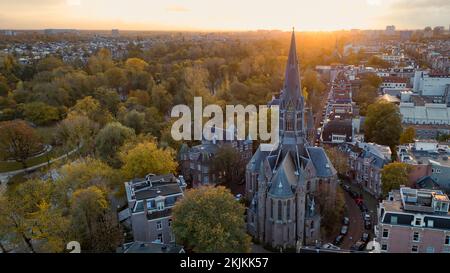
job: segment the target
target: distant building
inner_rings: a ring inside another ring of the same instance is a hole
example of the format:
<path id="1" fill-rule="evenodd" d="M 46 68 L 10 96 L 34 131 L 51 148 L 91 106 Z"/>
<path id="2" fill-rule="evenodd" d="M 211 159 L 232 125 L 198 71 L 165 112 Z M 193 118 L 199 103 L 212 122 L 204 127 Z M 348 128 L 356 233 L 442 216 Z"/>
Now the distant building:
<path id="1" fill-rule="evenodd" d="M 401 186 L 400 190 L 395 190 L 390 193 L 388 198 L 379 205 L 378 212 L 379 223 L 375 226 L 376 240 L 381 244 L 381 252 L 396 253 L 450 253 L 450 218 L 449 209 L 450 201 L 447 195 L 438 190 L 416 189 Z"/>
<path id="2" fill-rule="evenodd" d="M 177 201 L 183 197 L 186 186 L 182 177 L 176 178 L 173 174 L 155 176 L 157 175 L 148 174 L 145 178 L 139 179 L 134 179 L 125 183 L 126 194 L 128 202 L 128 206 L 131 216 L 131 223 L 134 239 L 136 241 L 160 243 L 169 244 L 175 242 L 175 238 L 173 234 L 171 225 L 172 221 L 171 215 L 172 209 Z"/>
<path id="3" fill-rule="evenodd" d="M 387 77 L 381 77 L 382 81 L 380 87 L 383 91 L 385 88 L 388 89 L 392 90 L 395 89 L 402 90 L 406 88 L 408 84 L 409 80 L 405 78 L 399 77 L 389 76 Z"/>
<path id="4" fill-rule="evenodd" d="M 446 104 L 430 103 L 426 103 L 422 106 L 418 106 L 413 103 L 407 102 L 409 103 L 401 102 L 400 105 L 400 112 L 402 116 L 402 122 L 405 124 L 438 125 L 450 125 L 450 108 Z"/>
<path id="5" fill-rule="evenodd" d="M 385 33 L 385 35 L 390 36 L 394 36 L 396 33 L 396 27 L 393 25 L 388 25 L 390 26 L 386 26 Z"/>
<path id="6" fill-rule="evenodd" d="M 444 96 L 446 89 L 450 84 L 450 74 L 441 74 L 431 73 L 427 71 L 422 71 L 418 70 L 415 74 L 413 82 L 413 88 L 414 92 L 423 96 Z"/>
<path id="7" fill-rule="evenodd" d="M 112 29 L 111 33 L 112 35 L 112 37 L 119 37 L 120 35 L 119 30 L 117 29 Z"/>
<path id="8" fill-rule="evenodd" d="M 353 142 L 353 124 L 352 119 L 335 119 L 326 123 L 323 128 L 322 137 L 322 142 L 326 144 L 338 144 L 348 142 Z"/>

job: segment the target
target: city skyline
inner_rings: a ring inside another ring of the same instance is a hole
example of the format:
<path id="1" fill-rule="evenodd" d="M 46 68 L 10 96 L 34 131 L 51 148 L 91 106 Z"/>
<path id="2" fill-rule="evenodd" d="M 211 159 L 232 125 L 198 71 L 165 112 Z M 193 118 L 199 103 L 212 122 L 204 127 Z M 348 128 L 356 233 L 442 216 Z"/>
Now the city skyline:
<path id="1" fill-rule="evenodd" d="M 352 0 L 338 1 L 318 0 L 313 2 L 282 0 L 276 5 L 268 1 L 253 1 L 238 2 L 235 0 L 210 2 L 201 0 L 187 1 L 177 1 L 173 0 L 164 2 L 135 0 L 130 2 L 97 0 L 93 1 L 75 0 L 49 0 L 39 1 L 39 7 L 36 7 L 37 1 L 31 0 L 23 0 L 12 3 L 5 1 L 0 1 L 0 29 L 34 29 L 57 28 L 94 29 L 149 30 L 176 30 L 199 31 L 203 30 L 234 31 L 240 31 L 261 29 L 278 30 L 289 30 L 294 26 L 301 31 L 328 31 L 346 29 L 382 29 L 387 25 L 395 25 L 399 29 L 422 29 L 427 26 L 448 26 L 447 18 L 450 13 L 450 2 L 443 0 L 416 0 L 412 1 L 398 0 Z"/>

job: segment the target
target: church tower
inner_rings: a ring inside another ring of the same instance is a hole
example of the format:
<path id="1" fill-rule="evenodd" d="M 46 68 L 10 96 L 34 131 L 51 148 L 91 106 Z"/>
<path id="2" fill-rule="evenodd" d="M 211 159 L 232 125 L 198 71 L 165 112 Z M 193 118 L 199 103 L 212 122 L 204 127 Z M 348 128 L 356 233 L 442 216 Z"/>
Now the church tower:
<path id="1" fill-rule="evenodd" d="M 302 90 L 300 78 L 298 56 L 297 58 L 295 33 L 293 30 L 291 38 L 291 41 L 285 74 L 285 78 L 282 93 L 280 99 L 280 140 L 283 145 L 296 145 L 305 143 L 305 115 L 304 98 L 302 94 Z"/>

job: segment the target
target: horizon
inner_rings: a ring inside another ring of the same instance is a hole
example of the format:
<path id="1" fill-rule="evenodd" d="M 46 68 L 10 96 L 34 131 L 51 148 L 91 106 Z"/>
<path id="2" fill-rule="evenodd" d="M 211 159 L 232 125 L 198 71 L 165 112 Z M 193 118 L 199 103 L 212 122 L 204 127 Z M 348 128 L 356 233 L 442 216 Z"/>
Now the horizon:
<path id="1" fill-rule="evenodd" d="M 427 26 L 443 26 L 447 29 L 450 10 L 450 0 L 350 0 L 338 1 L 318 0 L 313 3 L 306 1 L 281 0 L 276 4 L 266 1 L 249 0 L 242 3 L 236 0 L 210 2 L 203 0 L 179 1 L 173 0 L 161 2 L 157 1 L 131 0 L 126 3 L 118 0 L 95 0 L 91 1 L 79 0 L 44 0 L 40 1 L 30 0 L 23 0 L 12 3 L 4 0 L 0 0 L 0 29 L 29 30 L 57 29 L 98 30 L 119 29 L 125 31 L 216 31 L 224 32 L 235 31 L 275 30 L 288 31 L 295 25 L 297 31 L 333 31 L 357 29 L 364 30 L 382 30 L 387 25 L 395 25 L 398 29 L 411 30 L 423 29 Z"/>

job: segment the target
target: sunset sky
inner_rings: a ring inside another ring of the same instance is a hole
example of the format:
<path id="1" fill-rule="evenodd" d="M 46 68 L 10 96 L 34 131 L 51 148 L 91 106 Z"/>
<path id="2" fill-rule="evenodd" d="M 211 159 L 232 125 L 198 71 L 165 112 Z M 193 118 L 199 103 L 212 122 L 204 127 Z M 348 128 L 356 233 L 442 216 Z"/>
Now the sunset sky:
<path id="1" fill-rule="evenodd" d="M 390 24 L 396 25 L 398 29 L 414 29 L 440 25 L 448 27 L 450 23 L 450 0 L 261 0 L 14 0 L 0 0 L 0 29 L 31 29 L 54 28 L 99 29 L 110 29 L 115 28 L 131 30 L 237 30 L 276 29 L 287 30 L 294 26 L 299 30 L 329 30 L 359 28 L 364 29 L 381 29 Z"/>

